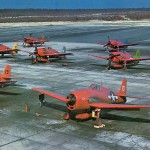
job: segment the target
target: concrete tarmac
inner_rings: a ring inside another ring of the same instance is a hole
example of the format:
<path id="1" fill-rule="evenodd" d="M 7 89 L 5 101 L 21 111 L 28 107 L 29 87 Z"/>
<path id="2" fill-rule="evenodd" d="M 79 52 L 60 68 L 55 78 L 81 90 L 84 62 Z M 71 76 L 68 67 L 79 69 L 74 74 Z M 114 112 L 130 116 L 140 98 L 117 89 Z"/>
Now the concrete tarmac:
<path id="1" fill-rule="evenodd" d="M 99 149 L 114 150 L 118 149 L 127 150 L 148 150 L 150 146 L 150 109 L 143 109 L 139 111 L 129 111 L 113 110 L 107 111 L 103 110 L 102 115 L 102 120 L 106 127 L 99 129 L 94 128 L 92 120 L 78 122 L 75 120 L 64 121 L 63 116 L 66 111 L 66 107 L 64 103 L 52 98 L 46 96 L 45 99 L 49 104 L 46 106 L 40 107 L 38 99 L 39 93 L 31 90 L 32 87 L 41 88 L 52 91 L 56 93 L 62 94 L 67 96 L 71 91 L 88 87 L 92 83 L 102 84 L 105 86 L 114 90 L 119 90 L 120 85 L 122 78 L 126 78 L 128 83 L 127 91 L 128 95 L 133 96 L 143 97 L 142 99 L 128 98 L 128 104 L 150 105 L 150 61 L 141 61 L 138 66 L 134 66 L 125 71 L 121 69 L 106 71 L 107 61 L 92 57 L 90 54 L 107 55 L 103 47 L 94 43 L 99 41 L 106 42 L 108 34 L 111 37 L 122 41 L 127 39 L 131 42 L 138 42 L 140 45 L 128 48 L 128 51 L 134 54 L 136 49 L 140 49 L 143 57 L 150 57 L 149 40 L 150 27 L 132 26 L 84 26 L 63 25 L 59 26 L 21 27 L 4 29 L 0 28 L 1 34 L 0 41 L 8 46 L 12 47 L 14 39 L 20 39 L 23 33 L 27 33 L 26 35 L 31 32 L 40 37 L 44 34 L 47 41 L 45 46 L 50 46 L 60 51 L 62 50 L 63 46 L 66 46 L 68 52 L 72 52 L 74 55 L 61 60 L 50 60 L 51 64 L 31 64 L 31 58 L 25 53 L 19 53 L 14 56 L 7 55 L 3 57 L 0 57 L 0 73 L 6 64 L 10 64 L 12 68 L 12 76 L 17 77 L 18 82 L 14 85 L 5 87 L 0 89 L 0 150 L 27 150 L 40 149 L 45 150 L 54 149 L 69 150 L 84 149 L 88 150 Z M 19 48 L 31 51 L 35 48 L 23 48 L 21 42 L 18 42 Z M 25 103 L 28 103 L 29 107 L 29 112 L 25 113 Z M 68 66 L 63 66 L 64 62 L 68 64 Z M 40 116 L 36 116 L 36 113 L 41 114 Z"/>

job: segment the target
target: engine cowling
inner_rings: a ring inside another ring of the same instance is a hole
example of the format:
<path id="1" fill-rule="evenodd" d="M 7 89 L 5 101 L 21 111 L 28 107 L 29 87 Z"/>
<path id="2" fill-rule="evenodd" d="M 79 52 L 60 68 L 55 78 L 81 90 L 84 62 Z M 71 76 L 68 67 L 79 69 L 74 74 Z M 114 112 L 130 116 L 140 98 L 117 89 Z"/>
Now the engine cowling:
<path id="1" fill-rule="evenodd" d="M 82 119 L 87 119 L 91 117 L 91 114 L 89 113 L 84 113 L 80 114 L 77 114 L 75 118 L 77 119 L 84 120 Z"/>
<path id="2" fill-rule="evenodd" d="M 69 102 L 67 104 L 68 109 L 71 110 L 83 110 L 88 109 L 90 108 L 89 103 L 89 95 L 87 90 L 82 90 L 78 91 L 75 91 L 69 94 L 69 96 L 67 97 L 69 100 Z"/>

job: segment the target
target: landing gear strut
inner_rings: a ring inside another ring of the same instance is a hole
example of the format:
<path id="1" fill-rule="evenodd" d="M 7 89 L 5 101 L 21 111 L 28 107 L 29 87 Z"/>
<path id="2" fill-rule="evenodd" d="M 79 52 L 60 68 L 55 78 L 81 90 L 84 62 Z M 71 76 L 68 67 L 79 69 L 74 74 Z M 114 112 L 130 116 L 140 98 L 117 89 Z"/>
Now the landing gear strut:
<path id="1" fill-rule="evenodd" d="M 44 104 L 44 94 L 40 94 L 39 96 L 40 106 L 42 107 Z"/>
<path id="2" fill-rule="evenodd" d="M 102 121 L 100 117 L 101 111 L 101 109 L 96 109 L 92 111 L 92 117 L 95 119 L 94 124 L 94 128 L 101 128 L 105 127 L 105 124 L 102 124 Z"/>

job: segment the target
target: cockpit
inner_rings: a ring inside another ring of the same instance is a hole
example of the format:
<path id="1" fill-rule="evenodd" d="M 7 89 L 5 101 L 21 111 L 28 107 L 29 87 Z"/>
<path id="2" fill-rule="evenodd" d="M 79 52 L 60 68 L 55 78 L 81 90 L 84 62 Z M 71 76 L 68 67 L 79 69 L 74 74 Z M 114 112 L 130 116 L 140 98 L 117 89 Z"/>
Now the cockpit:
<path id="1" fill-rule="evenodd" d="M 100 85 L 94 84 L 92 84 L 91 83 L 90 88 L 94 89 L 92 90 L 100 91 Z"/>

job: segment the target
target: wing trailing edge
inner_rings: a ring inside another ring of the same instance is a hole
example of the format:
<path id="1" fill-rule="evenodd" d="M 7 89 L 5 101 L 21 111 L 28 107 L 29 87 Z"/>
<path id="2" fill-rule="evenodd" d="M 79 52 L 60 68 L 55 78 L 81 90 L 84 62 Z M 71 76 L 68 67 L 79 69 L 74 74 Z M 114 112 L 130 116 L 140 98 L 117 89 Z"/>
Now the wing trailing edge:
<path id="1" fill-rule="evenodd" d="M 90 106 L 93 107 L 103 109 L 135 109 L 146 108 L 150 108 L 150 105 L 136 105 L 122 104 L 114 104 L 100 103 L 91 103 Z"/>

